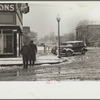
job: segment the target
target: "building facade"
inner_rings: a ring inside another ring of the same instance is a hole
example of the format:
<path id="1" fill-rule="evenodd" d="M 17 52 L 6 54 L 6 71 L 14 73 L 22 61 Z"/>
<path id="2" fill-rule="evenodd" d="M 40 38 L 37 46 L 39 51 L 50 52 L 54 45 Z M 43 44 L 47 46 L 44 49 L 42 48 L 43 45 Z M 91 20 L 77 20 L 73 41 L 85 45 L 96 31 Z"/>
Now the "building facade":
<path id="1" fill-rule="evenodd" d="M 30 31 L 29 36 L 30 36 L 30 40 L 33 40 L 36 44 L 37 42 L 37 33 L 32 31 Z"/>
<path id="2" fill-rule="evenodd" d="M 81 25 L 83 26 L 78 26 L 76 29 L 76 40 L 81 40 L 85 42 L 88 46 L 100 46 L 100 25 Z"/>
<path id="3" fill-rule="evenodd" d="M 37 33 L 32 31 L 30 31 L 30 27 L 28 26 L 23 26 L 23 32 L 22 30 L 23 38 L 23 42 L 26 42 L 28 45 L 31 39 L 32 40 L 36 43 L 37 43 Z"/>
<path id="4" fill-rule="evenodd" d="M 29 44 L 30 38 L 30 34 L 29 36 L 30 31 L 30 27 L 26 26 L 23 26 L 23 31 L 22 32 L 23 36 L 22 38 L 23 44 L 25 41 L 28 45 Z"/>
<path id="5" fill-rule="evenodd" d="M 29 12 L 29 7 L 27 3 L 0 3 L 0 57 L 16 57 L 20 55 L 20 52 L 19 52 L 21 48 L 22 44 L 22 34 L 23 18 L 23 14 L 25 14 Z"/>

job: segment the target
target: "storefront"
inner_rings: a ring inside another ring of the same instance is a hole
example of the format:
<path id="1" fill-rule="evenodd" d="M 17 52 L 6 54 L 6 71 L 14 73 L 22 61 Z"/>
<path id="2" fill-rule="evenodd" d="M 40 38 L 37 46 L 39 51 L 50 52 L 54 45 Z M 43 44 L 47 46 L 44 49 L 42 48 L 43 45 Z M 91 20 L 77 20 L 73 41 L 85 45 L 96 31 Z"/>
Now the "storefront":
<path id="1" fill-rule="evenodd" d="M 6 4 L 4 3 L 2 4 L 0 4 L 0 57 L 15 57 L 20 56 L 20 51 L 22 44 L 22 23 L 23 25 L 22 16 L 23 18 L 22 14 L 28 12 L 27 10 L 24 10 L 25 7 L 25 9 L 29 6 L 27 4 L 25 5 L 24 3 L 24 7 L 23 4 L 19 3 L 15 4 L 9 3 L 10 4 L 6 3 Z M 22 8 L 23 6 L 23 9 Z M 22 9 L 19 9 L 20 8 Z"/>
<path id="2" fill-rule="evenodd" d="M 15 57 L 20 55 L 19 52 L 20 49 L 22 44 L 21 41 L 22 36 L 21 32 L 21 28 L 20 30 L 19 26 L 9 26 L 11 27 L 7 26 L 0 26 L 0 57 Z"/>

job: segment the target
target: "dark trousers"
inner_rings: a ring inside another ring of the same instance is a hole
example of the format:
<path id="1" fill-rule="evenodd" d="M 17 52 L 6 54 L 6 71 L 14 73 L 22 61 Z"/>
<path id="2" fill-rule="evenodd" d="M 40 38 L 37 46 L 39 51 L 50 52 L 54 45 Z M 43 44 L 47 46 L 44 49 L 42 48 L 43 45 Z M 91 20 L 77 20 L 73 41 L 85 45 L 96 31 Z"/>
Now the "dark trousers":
<path id="1" fill-rule="evenodd" d="M 30 66 L 33 65 L 34 67 L 34 63 L 35 61 L 34 60 L 30 60 Z"/>
<path id="2" fill-rule="evenodd" d="M 30 65 L 33 65 L 33 67 L 36 60 L 36 55 L 30 55 Z"/>
<path id="3" fill-rule="evenodd" d="M 27 55 L 23 55 L 23 68 L 26 69 L 28 68 L 28 56 Z"/>

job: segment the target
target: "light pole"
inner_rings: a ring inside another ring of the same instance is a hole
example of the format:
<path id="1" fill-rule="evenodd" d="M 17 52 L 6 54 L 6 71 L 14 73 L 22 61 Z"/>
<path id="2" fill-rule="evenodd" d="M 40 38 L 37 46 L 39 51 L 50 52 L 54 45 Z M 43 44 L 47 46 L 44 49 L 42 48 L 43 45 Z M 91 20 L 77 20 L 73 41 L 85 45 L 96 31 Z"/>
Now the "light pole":
<path id="1" fill-rule="evenodd" d="M 56 17 L 58 24 L 58 58 L 61 58 L 60 51 L 60 23 L 61 17 L 60 19 L 59 14 L 57 18 Z"/>

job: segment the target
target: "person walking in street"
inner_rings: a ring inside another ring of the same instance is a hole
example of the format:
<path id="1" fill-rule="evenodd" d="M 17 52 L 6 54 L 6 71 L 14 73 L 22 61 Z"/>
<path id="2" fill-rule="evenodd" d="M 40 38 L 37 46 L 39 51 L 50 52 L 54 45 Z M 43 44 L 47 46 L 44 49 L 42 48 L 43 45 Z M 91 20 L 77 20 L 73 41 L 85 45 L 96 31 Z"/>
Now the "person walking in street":
<path id="1" fill-rule="evenodd" d="M 36 60 L 37 47 L 35 43 L 34 45 L 34 41 L 32 39 L 29 44 L 30 48 L 31 48 L 30 59 L 30 66 L 33 65 L 33 67 Z"/>
<path id="2" fill-rule="evenodd" d="M 31 50 L 29 45 L 28 44 L 27 45 L 25 41 L 24 44 L 21 49 L 21 53 L 23 57 L 23 68 L 27 70 L 28 66 L 29 55 L 30 55 Z"/>

